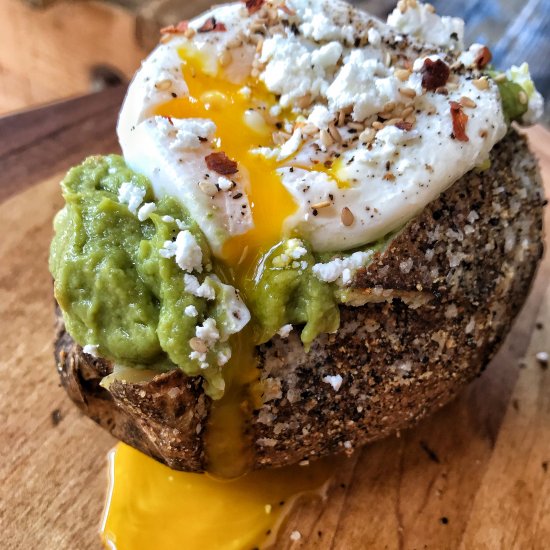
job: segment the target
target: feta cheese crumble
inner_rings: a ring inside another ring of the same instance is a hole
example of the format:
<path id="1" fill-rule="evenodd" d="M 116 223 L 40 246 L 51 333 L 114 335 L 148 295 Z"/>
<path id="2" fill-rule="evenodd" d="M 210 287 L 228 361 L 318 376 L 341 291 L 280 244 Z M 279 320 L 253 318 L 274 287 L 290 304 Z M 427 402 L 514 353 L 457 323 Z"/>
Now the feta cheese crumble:
<path id="1" fill-rule="evenodd" d="M 139 206 L 141 205 L 146 194 L 146 190 L 130 182 L 123 182 L 120 187 L 118 193 L 118 198 L 119 202 L 128 206 L 129 211 L 135 215 Z"/>
<path id="2" fill-rule="evenodd" d="M 196 337 L 200 339 L 206 343 L 209 348 L 212 345 L 221 338 L 217 327 L 215 319 L 211 318 L 207 318 L 204 322 L 202 326 L 196 326 Z"/>
<path id="3" fill-rule="evenodd" d="M 189 317 L 196 317 L 198 316 L 198 312 L 195 306 L 194 305 L 190 305 L 186 307 L 184 311 L 184 314 Z"/>
<path id="4" fill-rule="evenodd" d="M 99 357 L 98 356 L 98 353 L 99 345 L 95 344 L 90 345 L 90 344 L 83 346 L 83 352 L 95 358 Z"/>
<path id="5" fill-rule="evenodd" d="M 148 202 L 148 203 L 143 204 L 139 209 L 137 214 L 138 216 L 139 221 L 144 221 L 150 217 L 150 216 L 157 208 L 156 204 L 152 202 Z"/>
<path id="6" fill-rule="evenodd" d="M 175 241 L 165 241 L 163 248 L 159 252 L 162 257 L 167 258 L 175 257 L 175 261 L 181 269 L 189 273 L 193 271 L 202 272 L 202 251 L 195 238 L 189 230 L 179 231 Z"/>
<path id="7" fill-rule="evenodd" d="M 283 325 L 278 331 L 277 334 L 282 338 L 288 338 L 289 335 L 293 328 L 292 324 L 285 324 L 287 325 Z"/>
<path id="8" fill-rule="evenodd" d="M 335 391 L 338 392 L 342 384 L 343 380 L 342 376 L 338 374 L 338 375 L 331 376 L 333 375 L 328 375 L 324 377 L 322 379 L 324 383 L 330 384 Z"/>
<path id="9" fill-rule="evenodd" d="M 345 258 L 336 258 L 326 263 L 319 263 L 314 265 L 312 269 L 315 276 L 320 280 L 326 282 L 333 282 L 337 281 L 343 284 L 349 283 L 358 269 L 367 265 L 374 253 L 370 251 L 358 251 Z"/>

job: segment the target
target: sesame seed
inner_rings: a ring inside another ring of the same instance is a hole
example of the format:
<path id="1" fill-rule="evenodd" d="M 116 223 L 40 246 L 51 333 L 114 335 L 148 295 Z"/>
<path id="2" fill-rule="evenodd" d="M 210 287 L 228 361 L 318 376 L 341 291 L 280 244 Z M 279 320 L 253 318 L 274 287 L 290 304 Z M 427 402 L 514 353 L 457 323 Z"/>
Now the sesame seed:
<path id="1" fill-rule="evenodd" d="M 188 27 L 184 33 L 185 38 L 190 39 L 192 39 L 197 33 L 195 29 L 191 27 Z"/>
<path id="2" fill-rule="evenodd" d="M 214 183 L 210 181 L 205 180 L 201 180 L 198 185 L 201 191 L 207 195 L 212 196 L 214 196 L 218 191 L 218 189 Z"/>
<path id="3" fill-rule="evenodd" d="M 462 96 L 459 101 L 460 104 L 464 107 L 471 108 L 475 108 L 477 105 L 473 100 L 468 97 L 464 96 Z"/>
<path id="4" fill-rule="evenodd" d="M 311 208 L 314 209 L 322 209 L 327 207 L 331 205 L 331 202 L 327 200 L 317 203 L 312 205 Z"/>
<path id="5" fill-rule="evenodd" d="M 375 137 L 376 131 L 372 128 L 367 128 L 360 134 L 359 139 L 360 139 L 362 143 L 368 144 L 368 143 L 372 142 Z"/>
<path id="6" fill-rule="evenodd" d="M 333 140 L 338 143 L 343 143 L 343 140 L 340 133 L 336 127 L 334 123 L 331 123 L 328 128 L 328 131 Z"/>
<path id="7" fill-rule="evenodd" d="M 165 79 L 155 83 L 155 87 L 157 90 L 164 91 L 169 90 L 172 86 L 172 81 L 168 79 Z"/>
<path id="8" fill-rule="evenodd" d="M 365 127 L 364 128 L 364 124 L 356 122 L 350 122 L 348 125 L 349 128 L 355 130 L 359 131 L 363 131 Z"/>
<path id="9" fill-rule="evenodd" d="M 394 110 L 396 106 L 396 103 L 392 101 L 388 101 L 383 107 L 382 111 L 385 112 L 390 112 Z"/>
<path id="10" fill-rule="evenodd" d="M 416 97 L 416 92 L 415 90 L 411 88 L 406 87 L 404 88 L 400 88 L 399 90 L 400 94 L 404 95 L 406 97 L 412 98 Z"/>
<path id="11" fill-rule="evenodd" d="M 354 216 L 350 209 L 348 207 L 344 207 L 341 212 L 341 221 L 343 225 L 347 227 L 351 226 L 354 222 Z"/>
<path id="12" fill-rule="evenodd" d="M 194 337 L 189 340 L 189 344 L 192 350 L 197 352 L 200 353 L 206 353 L 208 349 L 205 342 L 201 339 L 197 337 Z"/>
<path id="13" fill-rule="evenodd" d="M 405 118 L 412 114 L 414 111 L 414 107 L 410 106 L 408 107 L 407 107 L 402 111 L 401 116 L 403 118 Z"/>
<path id="14" fill-rule="evenodd" d="M 380 130 L 384 128 L 384 124 L 378 121 L 374 121 L 373 123 L 372 121 L 372 128 L 377 129 L 375 130 Z"/>
<path id="15" fill-rule="evenodd" d="M 487 90 L 489 86 L 489 83 L 486 77 L 481 77 L 481 78 L 473 80 L 472 82 L 475 87 L 479 90 Z"/>
<path id="16" fill-rule="evenodd" d="M 327 130 L 322 129 L 320 132 L 320 140 L 322 144 L 325 148 L 327 148 L 335 142 Z"/>
<path id="17" fill-rule="evenodd" d="M 404 69 L 397 69 L 394 74 L 399 80 L 404 82 L 404 81 L 408 80 L 411 74 L 410 70 Z"/>
<path id="18" fill-rule="evenodd" d="M 343 110 L 340 110 L 338 114 L 338 118 L 337 125 L 339 126 L 343 126 L 345 122 L 346 114 Z"/>
<path id="19" fill-rule="evenodd" d="M 494 77 L 494 81 L 498 83 L 502 83 L 502 82 L 506 81 L 507 78 L 505 73 L 501 73 Z"/>
<path id="20" fill-rule="evenodd" d="M 296 106 L 301 109 L 305 109 L 310 106 L 313 100 L 313 98 L 311 94 L 310 93 L 306 93 L 301 97 L 296 100 Z"/>

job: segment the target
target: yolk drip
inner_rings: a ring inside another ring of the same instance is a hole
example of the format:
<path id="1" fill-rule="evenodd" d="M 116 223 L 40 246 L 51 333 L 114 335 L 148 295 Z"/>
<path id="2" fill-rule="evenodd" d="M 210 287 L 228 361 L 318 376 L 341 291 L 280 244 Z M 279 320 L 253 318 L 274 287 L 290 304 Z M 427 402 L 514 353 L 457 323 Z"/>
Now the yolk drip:
<path id="1" fill-rule="evenodd" d="M 222 258 L 229 269 L 229 278 L 234 285 L 243 290 L 243 282 L 251 273 L 260 256 L 282 239 L 284 220 L 296 210 L 296 203 L 283 185 L 276 171 L 277 161 L 249 152 L 256 147 L 273 147 L 273 133 L 278 130 L 277 123 L 269 114 L 269 109 L 276 104 L 276 98 L 259 83 L 251 80 L 241 84 L 235 84 L 220 76 L 213 76 L 203 69 L 206 64 L 201 53 L 191 48 L 185 48 L 180 51 L 183 75 L 189 90 L 189 96 L 168 101 L 156 109 L 157 115 L 175 118 L 208 118 L 216 124 L 216 146 L 229 157 L 238 162 L 239 172 L 244 173 L 250 185 L 246 190 L 252 211 L 254 227 L 244 234 L 230 238 L 224 245 Z M 208 470 L 215 475 L 226 478 L 236 478 L 249 470 L 251 458 L 251 444 L 246 435 L 246 424 L 258 402 L 260 391 L 256 384 L 257 376 L 253 329 L 249 327 L 233 338 L 233 356 L 224 373 L 226 388 L 223 398 L 212 405 L 206 439 Z M 245 83 L 252 93 L 242 93 Z"/>
<path id="2" fill-rule="evenodd" d="M 235 481 L 221 481 L 204 474 L 194 474 L 174 471 L 124 444 L 119 444 L 110 455 L 110 488 L 101 528 L 101 537 L 106 547 L 112 550 L 203 550 L 207 549 L 226 550 L 245 550 L 262 547 L 274 542 L 276 531 L 297 498 L 304 495 L 322 497 L 332 473 L 336 470 L 340 459 L 318 461 L 308 466 L 294 466 L 274 470 L 253 472 Z"/>
<path id="3" fill-rule="evenodd" d="M 229 82 L 221 76 L 211 76 L 202 70 L 203 65 L 199 52 L 181 50 L 183 76 L 189 88 L 189 96 L 171 100 L 157 108 L 156 115 L 178 118 L 208 118 L 217 125 L 216 135 L 218 148 L 239 164 L 239 170 L 248 176 L 250 187 L 247 191 L 252 210 L 254 228 L 244 234 L 231 238 L 224 246 L 223 257 L 238 279 L 246 276 L 260 254 L 281 240 L 284 220 L 296 211 L 296 205 L 292 197 L 285 188 L 276 172 L 277 164 L 275 160 L 251 153 L 250 150 L 259 147 L 273 147 L 272 134 L 278 130 L 276 123 L 269 115 L 269 108 L 276 104 L 275 97 L 256 81 L 245 82 L 253 92 L 250 96 L 242 93 L 243 84 L 239 85 Z"/>

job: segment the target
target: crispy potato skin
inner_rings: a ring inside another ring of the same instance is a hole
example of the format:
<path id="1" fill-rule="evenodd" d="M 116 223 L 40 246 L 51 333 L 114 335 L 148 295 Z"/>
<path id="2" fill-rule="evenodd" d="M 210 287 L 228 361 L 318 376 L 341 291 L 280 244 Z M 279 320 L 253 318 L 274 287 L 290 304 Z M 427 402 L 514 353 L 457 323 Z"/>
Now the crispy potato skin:
<path id="1" fill-rule="evenodd" d="M 319 337 L 308 354 L 304 352 L 296 330 L 285 341 L 278 336 L 258 348 L 264 395 L 264 406 L 254 414 L 251 426 L 256 468 L 274 467 L 352 449 L 410 426 L 450 401 L 465 384 L 481 373 L 498 348 L 527 295 L 542 252 L 542 218 L 544 198 L 536 161 L 529 151 L 525 139 L 513 131 L 492 150 L 492 168 L 482 173 L 470 172 L 426 208 L 368 267 L 358 272 L 352 286 L 357 306 L 341 306 L 342 323 L 338 333 Z M 200 380 L 185 377 L 179 370 L 158 376 L 149 382 L 137 384 L 114 382 L 107 391 L 98 382 L 113 369 L 108 362 L 86 355 L 65 331 L 59 310 L 55 352 L 59 375 L 70 397 L 86 414 L 118 438 L 176 469 L 202 472 L 205 467 L 204 432 L 208 418 L 209 400 L 203 393 Z M 336 391 L 323 377 L 341 375 L 342 386 Z"/>

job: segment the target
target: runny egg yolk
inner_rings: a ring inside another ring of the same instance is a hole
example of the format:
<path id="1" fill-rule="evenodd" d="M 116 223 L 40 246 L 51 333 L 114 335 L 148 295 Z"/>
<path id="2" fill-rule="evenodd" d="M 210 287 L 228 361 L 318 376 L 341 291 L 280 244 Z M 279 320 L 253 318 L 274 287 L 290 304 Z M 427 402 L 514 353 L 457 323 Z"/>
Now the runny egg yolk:
<path id="1" fill-rule="evenodd" d="M 255 227 L 244 234 L 230 238 L 225 244 L 222 258 L 233 271 L 237 280 L 248 274 L 260 255 L 282 239 L 284 220 L 296 211 L 297 206 L 276 172 L 278 161 L 250 152 L 257 147 L 273 147 L 273 133 L 278 131 L 277 121 L 269 115 L 269 109 L 276 104 L 276 99 L 261 83 L 250 80 L 240 85 L 232 83 L 220 76 L 212 76 L 204 72 L 200 52 L 185 49 L 181 51 L 183 75 L 189 89 L 189 96 L 171 100 L 156 108 L 156 115 L 177 118 L 208 118 L 217 125 L 216 144 L 219 150 L 238 163 L 239 171 L 247 176 L 251 186 L 247 189 Z M 248 89 L 251 93 L 243 93 L 243 87 Z"/>
<path id="2" fill-rule="evenodd" d="M 298 497 L 322 497 L 330 479 L 341 459 L 322 460 L 307 466 L 293 466 L 280 469 L 253 472 L 237 480 L 223 481 L 205 475 L 174 471 L 124 444 L 119 444 L 110 455 L 110 488 L 101 528 L 101 536 L 105 546 L 113 550 L 248 550 L 272 544 L 278 528 Z"/>

